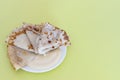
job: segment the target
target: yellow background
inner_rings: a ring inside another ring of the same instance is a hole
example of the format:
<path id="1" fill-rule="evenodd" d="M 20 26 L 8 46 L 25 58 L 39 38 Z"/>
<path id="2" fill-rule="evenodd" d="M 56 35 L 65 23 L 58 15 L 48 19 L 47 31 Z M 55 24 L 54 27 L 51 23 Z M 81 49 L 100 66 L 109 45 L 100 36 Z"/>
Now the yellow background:
<path id="1" fill-rule="evenodd" d="M 0 0 L 0 80 L 120 80 L 120 0 Z M 36 74 L 27 72 L 20 70 L 16 72 L 11 66 L 8 59 L 7 54 L 6 45 L 4 42 L 8 34 L 15 28 L 21 25 L 23 21 L 24 22 L 25 22 L 38 24 L 42 22 L 49 22 L 65 30 L 69 34 L 71 41 L 72 44 L 68 49 L 67 55 L 64 61 L 60 66 L 53 70 L 52 71 L 40 74 Z"/>

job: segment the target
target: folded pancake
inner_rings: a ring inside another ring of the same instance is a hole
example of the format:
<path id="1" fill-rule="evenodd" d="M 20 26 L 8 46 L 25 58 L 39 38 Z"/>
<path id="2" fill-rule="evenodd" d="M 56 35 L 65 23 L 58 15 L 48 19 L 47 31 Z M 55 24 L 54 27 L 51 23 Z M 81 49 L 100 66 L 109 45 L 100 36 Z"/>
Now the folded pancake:
<path id="1" fill-rule="evenodd" d="M 26 33 L 34 49 L 34 52 L 37 53 L 38 53 L 37 47 L 38 43 L 37 45 L 36 40 L 39 35 L 34 33 L 35 32 L 29 31 L 27 29 Z"/>
<path id="2" fill-rule="evenodd" d="M 51 66 L 57 64 L 58 60 L 60 59 L 61 55 L 60 56 L 61 52 L 60 49 L 57 49 L 53 51 L 50 51 L 48 55 L 47 53 L 46 56 L 41 55 L 37 55 L 33 53 L 19 48 L 14 46 L 9 45 L 8 48 L 8 55 L 11 63 L 15 69 L 16 70 L 18 70 L 24 67 L 25 66 L 27 66 L 33 69 L 45 69 L 51 67 L 53 67 Z"/>
<path id="3" fill-rule="evenodd" d="M 21 27 L 19 28 L 18 28 L 12 32 L 9 36 L 7 40 L 8 45 L 12 45 L 20 48 L 28 51 L 32 51 L 33 52 L 34 51 L 33 47 L 28 38 L 25 32 L 26 29 L 22 27 Z"/>
<path id="4" fill-rule="evenodd" d="M 40 54 L 44 54 L 50 51 L 60 47 L 61 46 L 69 46 L 70 44 L 69 38 L 64 30 L 58 29 L 60 28 L 55 27 L 52 25 L 48 23 L 45 23 L 42 28 L 40 37 L 37 37 L 40 39 L 37 39 L 38 47 L 38 53 Z"/>
<path id="5" fill-rule="evenodd" d="M 45 24 L 36 25 L 28 24 L 24 24 L 24 28 L 27 28 L 25 31 L 28 38 L 33 47 L 35 53 L 38 54 L 45 54 L 52 50 L 59 48 L 61 46 L 69 46 L 70 44 L 69 38 L 65 31 L 58 28 L 48 23 L 43 23 Z"/>
<path id="6" fill-rule="evenodd" d="M 15 70 L 17 70 L 25 66 L 26 66 L 26 62 L 24 62 L 21 58 L 17 56 L 17 51 L 20 50 L 14 47 L 16 46 L 8 45 L 7 49 L 8 47 L 7 52 L 8 50 L 8 56 L 11 63 Z"/>

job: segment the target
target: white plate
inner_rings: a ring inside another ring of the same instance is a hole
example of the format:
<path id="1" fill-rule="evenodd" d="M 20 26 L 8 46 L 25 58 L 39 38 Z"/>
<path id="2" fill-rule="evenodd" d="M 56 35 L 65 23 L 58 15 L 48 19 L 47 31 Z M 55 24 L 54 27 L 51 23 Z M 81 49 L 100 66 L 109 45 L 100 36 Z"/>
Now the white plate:
<path id="1" fill-rule="evenodd" d="M 55 68 L 60 65 L 63 61 L 66 55 L 66 49 L 68 49 L 64 46 L 63 46 L 59 48 L 62 50 L 60 51 L 62 51 L 59 59 L 57 63 L 51 66 L 48 66 L 48 68 L 42 69 L 33 69 L 28 66 L 23 67 L 22 70 L 29 71 L 27 72 L 40 73 L 47 72 L 54 69 Z"/>

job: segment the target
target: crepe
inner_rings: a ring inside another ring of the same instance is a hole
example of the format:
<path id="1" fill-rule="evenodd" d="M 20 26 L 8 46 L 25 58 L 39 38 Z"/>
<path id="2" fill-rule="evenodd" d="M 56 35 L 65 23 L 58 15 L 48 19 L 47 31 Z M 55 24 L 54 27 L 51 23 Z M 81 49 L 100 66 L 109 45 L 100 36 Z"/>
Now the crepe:
<path id="1" fill-rule="evenodd" d="M 44 54 L 50 51 L 60 47 L 61 46 L 69 46 L 70 44 L 69 38 L 65 31 L 53 26 L 54 25 L 48 24 L 50 23 L 45 23 L 43 29 L 42 27 L 41 36 L 39 38 L 38 40 L 37 38 L 38 42 L 37 40 L 38 46 L 38 50 L 39 54 Z"/>
<path id="2" fill-rule="evenodd" d="M 33 69 L 44 69 L 48 68 L 53 65 L 57 63 L 61 56 L 60 53 L 61 55 L 61 50 L 59 48 L 53 51 L 50 51 L 48 55 L 47 53 L 45 57 L 42 55 L 37 55 L 33 53 L 19 48 L 14 46 L 9 45 L 8 48 L 8 56 L 10 60 L 11 63 L 15 69 L 16 70 L 18 70 L 25 66 L 27 66 Z"/>
<path id="3" fill-rule="evenodd" d="M 25 50 L 34 52 L 34 51 L 33 47 L 28 38 L 25 32 L 26 28 L 21 27 L 16 29 L 9 35 L 9 36 L 6 41 L 8 44 L 8 45 L 12 45 L 20 48 Z"/>
<path id="4" fill-rule="evenodd" d="M 31 27 L 29 27 L 29 30 L 26 30 L 26 33 L 32 45 L 33 45 L 34 51 L 36 54 L 44 54 L 50 51 L 60 47 L 61 46 L 69 46 L 70 44 L 69 38 L 65 31 L 53 26 L 54 25 L 52 25 L 48 23 L 44 23 L 46 24 L 36 25 L 35 25 Z"/>
<path id="5" fill-rule="evenodd" d="M 43 23 L 38 25 L 28 24 L 24 23 L 20 28 L 16 28 L 9 36 L 6 41 L 8 46 L 8 56 L 12 65 L 13 65 L 16 70 L 17 70 L 24 67 L 24 66 L 28 66 L 34 69 L 43 69 L 54 64 L 56 64 L 60 57 L 61 52 L 60 47 L 63 46 L 69 46 L 71 44 L 68 36 L 66 32 L 63 30 L 54 26 L 49 23 Z"/>
<path id="6" fill-rule="evenodd" d="M 26 66 L 26 62 L 22 61 L 24 60 L 22 59 L 21 58 L 17 56 L 17 52 L 19 49 L 17 51 L 17 48 L 16 50 L 14 46 L 10 45 L 7 47 L 8 52 L 8 56 L 11 63 L 15 70 L 17 70 L 25 66 Z"/>

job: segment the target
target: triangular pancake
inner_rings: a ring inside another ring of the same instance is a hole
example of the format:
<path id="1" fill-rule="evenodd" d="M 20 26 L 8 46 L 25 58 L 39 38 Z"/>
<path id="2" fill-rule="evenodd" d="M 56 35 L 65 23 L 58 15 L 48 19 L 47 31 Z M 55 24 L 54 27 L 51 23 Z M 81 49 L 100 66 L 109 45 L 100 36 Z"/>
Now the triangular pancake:
<path id="1" fill-rule="evenodd" d="M 69 38 L 66 33 L 66 32 L 56 27 L 55 27 L 52 25 L 48 23 L 45 23 L 42 29 L 40 37 L 42 39 L 38 39 L 37 44 L 38 42 L 38 53 L 40 54 L 44 54 L 50 51 L 60 47 L 61 46 L 69 46 L 70 44 Z"/>
<path id="2" fill-rule="evenodd" d="M 27 36 L 29 39 L 34 49 L 35 53 L 38 53 L 38 47 L 37 49 L 38 44 L 37 44 L 36 40 L 39 35 L 31 31 L 27 30 L 26 32 Z"/>
<path id="3" fill-rule="evenodd" d="M 19 28 L 18 28 L 12 32 L 8 38 L 7 42 L 8 42 L 9 45 L 12 45 L 20 48 L 28 51 L 32 51 L 33 52 L 34 51 L 33 47 L 30 42 L 25 32 L 25 28 L 21 27 Z"/>

